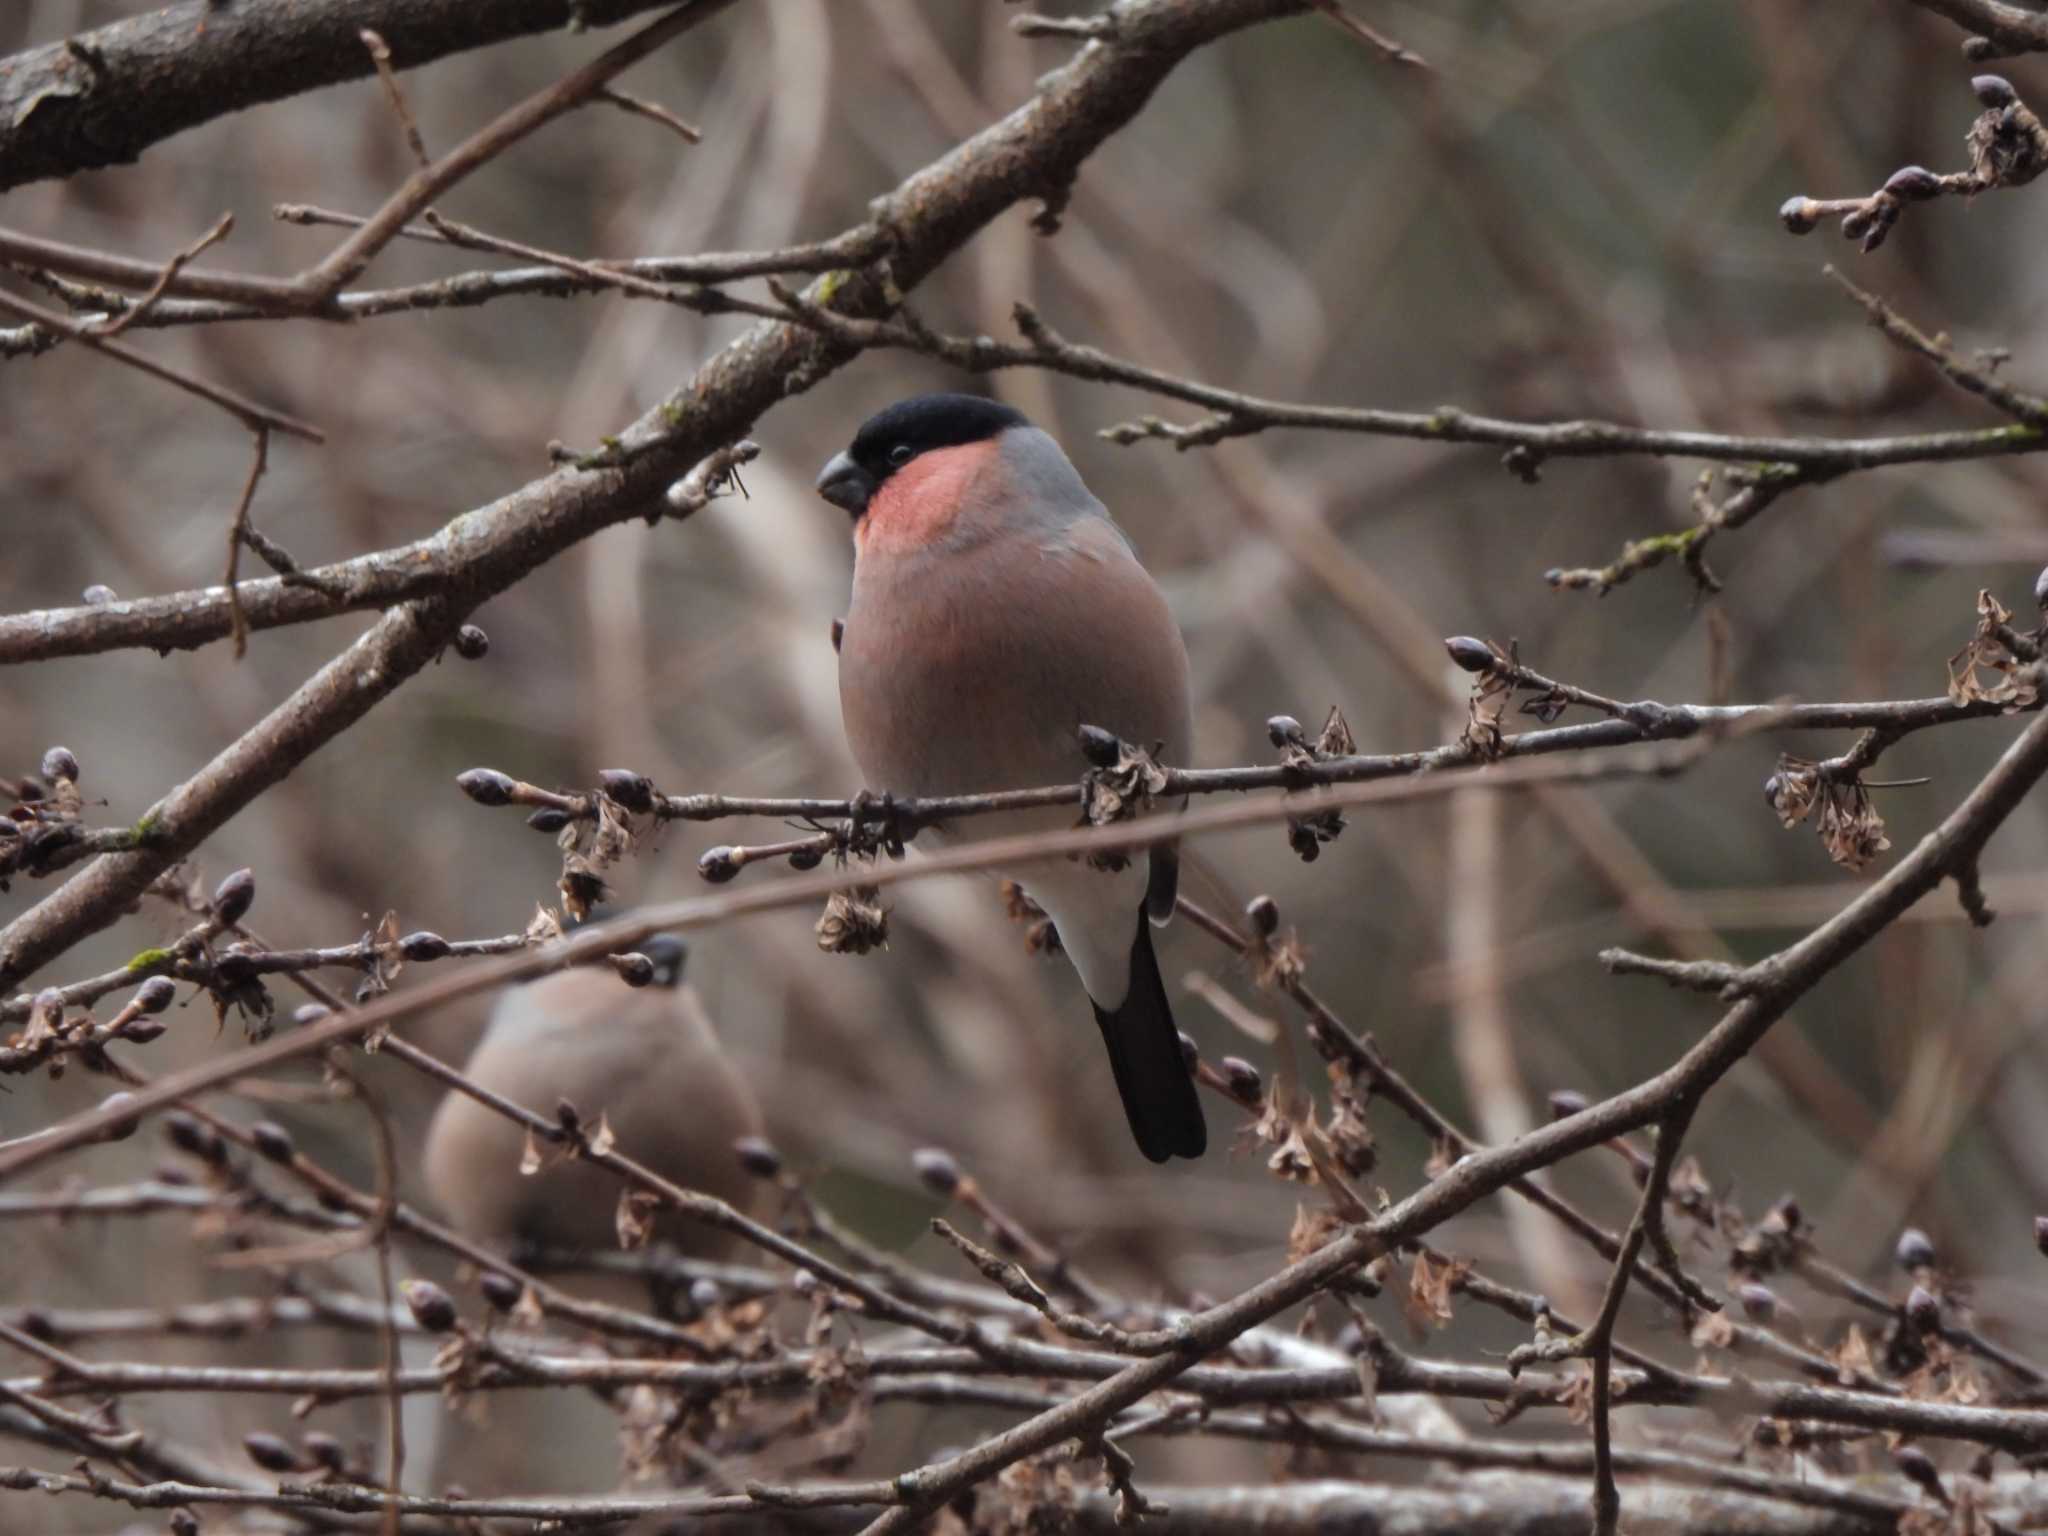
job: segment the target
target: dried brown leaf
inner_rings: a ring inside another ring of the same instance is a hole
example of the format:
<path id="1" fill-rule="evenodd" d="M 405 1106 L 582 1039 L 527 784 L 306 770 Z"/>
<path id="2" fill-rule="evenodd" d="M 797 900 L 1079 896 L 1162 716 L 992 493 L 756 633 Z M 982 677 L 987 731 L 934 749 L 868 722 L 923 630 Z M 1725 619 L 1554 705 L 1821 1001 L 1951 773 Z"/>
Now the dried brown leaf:
<path id="1" fill-rule="evenodd" d="M 827 953 L 860 955 L 888 947 L 888 910 L 879 904 L 879 887 L 862 886 L 832 893 L 814 929 L 818 948 Z"/>
<path id="2" fill-rule="evenodd" d="M 1725 1311 L 1711 1312 L 1701 1311 L 1691 1332 L 1690 1341 L 1695 1348 L 1708 1351 L 1728 1348 L 1734 1341 L 1734 1326 Z"/>
<path id="3" fill-rule="evenodd" d="M 1344 1232 L 1346 1223 L 1329 1207 L 1300 1204 L 1297 1210 L 1288 1239 L 1287 1261 L 1292 1264 L 1319 1250 Z"/>
<path id="4" fill-rule="evenodd" d="M 1404 1312 L 1412 1329 L 1420 1337 L 1431 1329 L 1447 1326 L 1455 1317 L 1450 1299 L 1456 1287 L 1471 1270 L 1470 1261 L 1460 1259 L 1438 1260 L 1425 1250 L 1417 1253 L 1409 1278 L 1404 1300 Z"/>
<path id="5" fill-rule="evenodd" d="M 653 1233 L 655 1213 L 660 1209 L 662 1202 L 659 1197 L 647 1191 L 629 1188 L 622 1190 L 615 1214 L 615 1227 L 620 1248 L 627 1251 L 636 1251 L 646 1246 Z"/>

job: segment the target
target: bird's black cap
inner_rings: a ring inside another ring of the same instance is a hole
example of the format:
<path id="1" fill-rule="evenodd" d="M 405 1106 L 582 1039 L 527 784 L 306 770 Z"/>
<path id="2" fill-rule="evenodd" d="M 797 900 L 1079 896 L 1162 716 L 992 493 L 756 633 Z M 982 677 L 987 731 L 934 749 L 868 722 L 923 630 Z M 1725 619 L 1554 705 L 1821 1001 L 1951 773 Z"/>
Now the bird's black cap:
<path id="1" fill-rule="evenodd" d="M 987 397 L 954 393 L 932 393 L 904 399 L 869 418 L 857 432 L 849 448 L 828 461 L 817 480 L 818 493 L 858 518 L 877 489 L 898 469 L 926 451 L 984 441 L 1013 426 L 1029 425 L 1026 418 L 1014 408 Z"/>

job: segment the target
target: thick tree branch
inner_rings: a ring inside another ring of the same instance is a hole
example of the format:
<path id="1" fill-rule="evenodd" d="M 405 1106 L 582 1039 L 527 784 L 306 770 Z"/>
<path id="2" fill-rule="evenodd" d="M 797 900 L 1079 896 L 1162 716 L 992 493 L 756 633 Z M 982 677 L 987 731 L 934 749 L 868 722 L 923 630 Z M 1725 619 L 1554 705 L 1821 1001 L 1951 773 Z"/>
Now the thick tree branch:
<path id="1" fill-rule="evenodd" d="M 1977 60 L 2048 50 L 2048 16 L 1998 0 L 1912 0 L 1915 4 L 1944 16 L 1973 35 L 1964 45 L 1966 55 Z"/>
<path id="2" fill-rule="evenodd" d="M 397 68 L 412 68 L 452 54 L 578 24 L 610 26 L 668 0 L 499 0 L 482 7 L 465 0 L 241 0 L 225 7 L 214 0 L 183 1 L 0 61 L 0 189 L 84 170 L 134 162 L 150 145 L 223 115 L 373 73 L 373 64 L 358 35 L 367 27 L 384 37 Z"/>

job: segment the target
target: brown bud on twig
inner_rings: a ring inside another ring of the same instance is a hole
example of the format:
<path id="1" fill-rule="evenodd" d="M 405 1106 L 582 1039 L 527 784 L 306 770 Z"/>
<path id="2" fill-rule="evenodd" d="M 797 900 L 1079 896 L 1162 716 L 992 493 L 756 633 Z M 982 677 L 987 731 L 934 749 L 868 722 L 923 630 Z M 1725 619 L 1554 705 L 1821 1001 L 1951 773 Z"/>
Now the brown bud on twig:
<path id="1" fill-rule="evenodd" d="M 442 935 L 429 931 L 420 931 L 406 936 L 400 940 L 400 950 L 406 961 L 427 962 L 444 958 L 452 952 L 452 946 Z"/>
<path id="2" fill-rule="evenodd" d="M 630 770 L 618 769 L 604 769 L 598 774 L 599 785 L 604 794 L 629 811 L 638 814 L 652 813 L 654 807 L 655 792 L 651 782 L 646 776 Z"/>
<path id="3" fill-rule="evenodd" d="M 1276 748 L 1292 745 L 1306 747 L 1305 734 L 1299 719 L 1285 714 L 1271 717 L 1266 721 L 1266 728 L 1270 743 Z"/>
<path id="4" fill-rule="evenodd" d="M 1940 1303 L 1935 1295 L 1925 1287 L 1917 1284 L 1910 1291 L 1902 1309 L 1906 1320 L 1917 1333 L 1926 1334 L 1937 1332 L 1941 1322 Z"/>
<path id="5" fill-rule="evenodd" d="M 488 1304 L 498 1311 L 508 1312 L 518 1305 L 524 1291 L 523 1286 L 514 1278 L 499 1271 L 486 1270 L 480 1273 L 478 1280 L 479 1290 Z"/>
<path id="6" fill-rule="evenodd" d="M 200 1536 L 201 1528 L 197 1518 L 190 1510 L 181 1508 L 173 1511 L 170 1518 L 169 1525 L 171 1536 Z"/>
<path id="7" fill-rule="evenodd" d="M 1803 1211 L 1795 1196 L 1787 1192 L 1768 1209 L 1761 1225 L 1770 1230 L 1790 1234 L 1798 1232 L 1803 1221 Z"/>
<path id="8" fill-rule="evenodd" d="M 289 1164 L 296 1155 L 295 1143 L 290 1131 L 273 1121 L 257 1121 L 248 1128 L 257 1152 L 270 1161 L 281 1164 Z"/>
<path id="9" fill-rule="evenodd" d="M 1932 1241 L 1924 1231 L 1916 1228 L 1908 1228 L 1901 1233 L 1895 1246 L 1895 1263 L 1909 1272 L 1933 1267 L 1937 1260 L 1937 1255 Z"/>
<path id="10" fill-rule="evenodd" d="M 1245 908 L 1246 918 L 1259 938 L 1270 939 L 1276 933 L 1280 916 L 1276 901 L 1269 895 L 1261 894 L 1254 897 Z"/>
<path id="11" fill-rule="evenodd" d="M 1451 659 L 1459 668 L 1472 673 L 1491 671 L 1497 660 L 1492 647 L 1476 637 L 1457 636 L 1448 638 L 1443 642 Z"/>
<path id="12" fill-rule="evenodd" d="M 913 1169 L 927 1189 L 942 1199 L 951 1199 L 957 1192 L 962 1176 L 961 1170 L 952 1155 L 939 1148 L 927 1147 L 916 1150 L 912 1157 Z"/>
<path id="13" fill-rule="evenodd" d="M 653 983 L 656 975 L 655 963 L 646 955 L 636 952 L 607 955 L 606 960 L 628 987 L 641 988 Z"/>
<path id="14" fill-rule="evenodd" d="M 167 1009 L 175 999 L 176 987 L 171 978 L 164 976 L 154 976 L 144 982 L 131 999 L 131 1006 L 146 1014 L 158 1014 Z"/>
<path id="15" fill-rule="evenodd" d="M 1121 755 L 1121 741 L 1114 733 L 1093 725 L 1082 724 L 1078 732 L 1082 754 L 1089 763 L 1097 768 L 1108 769 L 1116 767 Z"/>
<path id="16" fill-rule="evenodd" d="M 149 1044 L 167 1033 L 168 1027 L 158 1019 L 139 1016 L 123 1025 L 120 1031 L 120 1037 L 131 1044 Z"/>
<path id="17" fill-rule="evenodd" d="M 79 776 L 80 770 L 77 758 L 69 749 L 61 746 L 53 746 L 46 751 L 41 761 L 41 773 L 44 778 L 75 783 Z"/>
<path id="18" fill-rule="evenodd" d="M 504 773 L 488 768 L 474 768 L 457 775 L 455 781 L 458 787 L 477 804 L 488 807 L 498 807 L 511 803 L 517 782 Z"/>
<path id="19" fill-rule="evenodd" d="M 1923 1449 L 1910 1444 L 1899 1446 L 1892 1451 L 1893 1462 L 1902 1474 L 1945 1506 L 1949 1501 L 1949 1497 L 1932 1460 Z"/>
<path id="20" fill-rule="evenodd" d="M 1894 172 L 1884 184 L 1884 191 L 1904 200 L 1921 201 L 1938 196 L 1940 192 L 1940 182 L 1936 174 L 1922 166 L 1908 165 Z"/>
<path id="21" fill-rule="evenodd" d="M 463 659 L 473 661 L 482 659 L 488 652 L 490 643 L 486 632 L 476 625 L 466 624 L 459 628 L 454 639 L 453 646 L 458 656 Z"/>
<path id="22" fill-rule="evenodd" d="M 338 1473 L 344 1470 L 346 1462 L 345 1448 L 337 1437 L 321 1431 L 311 1431 L 301 1437 L 300 1450 L 307 1461 L 328 1471 Z"/>
<path id="23" fill-rule="evenodd" d="M 221 881 L 213 893 L 212 906 L 215 921 L 222 927 L 230 927 L 240 922 L 252 907 L 256 892 L 256 885 L 252 870 L 245 868 L 231 874 Z"/>
<path id="24" fill-rule="evenodd" d="M 1813 200 L 1800 194 L 1787 199 L 1779 208 L 1779 217 L 1786 230 L 1795 235 L 1806 235 L 1818 226 L 1819 212 Z M 1546 577 L 1559 577 L 1563 573 L 1553 572 Z M 1552 580 L 1552 585 L 1558 585 L 1558 580 Z"/>
<path id="25" fill-rule="evenodd" d="M 195 1116 L 184 1112 L 173 1112 L 164 1116 L 163 1127 L 165 1136 L 175 1148 L 200 1160 L 216 1164 L 225 1160 L 227 1150 L 216 1132 Z"/>
<path id="26" fill-rule="evenodd" d="M 301 1005 L 293 1011 L 292 1020 L 296 1027 L 305 1028 L 327 1017 L 333 1011 L 325 1004 L 311 1002 Z"/>
<path id="27" fill-rule="evenodd" d="M 1995 109 L 2011 105 L 2018 100 L 2017 94 L 2010 82 L 2002 76 L 1990 74 L 1972 77 L 1971 88 L 1982 106 Z"/>
<path id="28" fill-rule="evenodd" d="M 111 587 L 104 584 L 95 583 L 86 587 L 81 594 L 81 602 L 87 606 L 103 606 L 118 600 L 118 594 Z"/>
<path id="29" fill-rule="evenodd" d="M 454 1300 L 442 1287 L 430 1281 L 421 1279 L 407 1279 L 401 1283 L 399 1289 L 412 1315 L 422 1328 L 431 1333 L 446 1333 L 455 1326 L 458 1315 Z"/>
<path id="30" fill-rule="evenodd" d="M 567 811 L 558 807 L 543 807 L 532 812 L 526 819 L 526 825 L 533 830 L 549 834 L 557 833 L 568 824 L 571 818 Z"/>
<path id="31" fill-rule="evenodd" d="M 1745 1312 L 1751 1320 L 1763 1324 L 1769 1324 L 1776 1317 L 1779 1303 L 1775 1293 L 1766 1286 L 1752 1283 L 1743 1285 L 1738 1289 L 1738 1295 Z"/>
<path id="32" fill-rule="evenodd" d="M 1263 1097 L 1262 1077 L 1257 1068 L 1244 1059 L 1233 1056 L 1225 1056 L 1216 1064 L 1231 1093 L 1243 1102 L 1257 1104 Z"/>
<path id="33" fill-rule="evenodd" d="M 743 866 L 737 855 L 737 850 L 729 845 L 718 845 L 706 850 L 701 856 L 697 865 L 699 876 L 712 884 L 727 883 L 737 876 Z"/>
<path id="34" fill-rule="evenodd" d="M 1568 1089 L 1551 1092 L 1548 1101 L 1553 1119 L 1562 1119 L 1581 1112 L 1588 1107 L 1589 1101 L 1583 1093 Z"/>
<path id="35" fill-rule="evenodd" d="M 733 1149 L 741 1168 L 752 1177 L 772 1181 L 780 1176 L 783 1166 L 781 1155 L 771 1142 L 761 1137 L 750 1136 L 737 1139 L 733 1144 Z"/>
<path id="36" fill-rule="evenodd" d="M 717 1283 L 709 1278 L 701 1276 L 692 1281 L 689 1291 L 689 1299 L 692 1307 L 700 1314 L 706 1312 L 719 1305 L 722 1299 L 722 1293 Z"/>
<path id="37" fill-rule="evenodd" d="M 99 1133 L 96 1139 L 101 1142 L 108 1143 L 125 1140 L 133 1135 L 139 1124 L 139 1117 L 130 1115 L 114 1122 Z M 100 1112 L 127 1110 L 133 1107 L 136 1102 L 136 1094 L 122 1089 L 106 1096 L 97 1107 Z"/>
<path id="38" fill-rule="evenodd" d="M 246 1452 L 254 1463 L 264 1470 L 280 1474 L 300 1470 L 298 1453 L 285 1441 L 278 1436 L 263 1432 L 252 1432 L 244 1436 L 243 1444 Z"/>

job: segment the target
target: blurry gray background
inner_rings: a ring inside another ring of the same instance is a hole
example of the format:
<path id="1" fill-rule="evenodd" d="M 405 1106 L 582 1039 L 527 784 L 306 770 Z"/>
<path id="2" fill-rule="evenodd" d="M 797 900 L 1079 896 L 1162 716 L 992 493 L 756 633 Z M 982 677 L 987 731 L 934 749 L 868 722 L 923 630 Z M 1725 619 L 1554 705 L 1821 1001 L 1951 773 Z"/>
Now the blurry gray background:
<path id="1" fill-rule="evenodd" d="M 1281 398 L 1747 431 L 1864 435 L 1991 418 L 1888 349 L 1819 270 L 1833 260 L 1926 328 L 2012 349 L 2015 380 L 2044 381 L 2040 191 L 1915 207 L 1879 254 L 1779 227 L 1784 197 L 1863 194 L 1905 162 L 1956 169 L 1974 105 L 1956 31 L 1912 8 L 1786 2 L 1358 4 L 1435 67 L 1403 72 L 1313 19 L 1268 26 L 1198 54 L 1087 168 L 1055 240 L 1013 211 L 913 299 L 935 327 L 1009 335 L 1008 306 L 1027 297 L 1068 337 L 1213 382 Z M 1188 454 L 1093 435 L 1138 413 L 1193 414 L 1131 393 L 1016 372 L 987 383 L 1059 436 L 1169 593 L 1194 661 L 1198 765 L 1270 761 L 1264 717 L 1342 710 L 1368 752 L 1452 740 L 1464 712 L 1439 636 L 1519 637 L 1525 661 L 1612 697 L 1707 698 L 1710 614 L 1726 622 L 1734 700 L 1937 695 L 1985 585 L 2022 613 L 2048 546 L 2035 459 L 1885 471 L 1793 496 L 1710 551 L 1728 592 L 1708 607 L 1667 567 L 1599 599 L 1546 587 L 1546 567 L 1606 564 L 1626 540 L 1687 523 L 1694 464 L 1555 461 L 1528 487 L 1486 450 L 1283 432 Z M 669 791 L 844 794 L 860 787 L 841 733 L 828 624 L 844 607 L 852 558 L 843 515 L 811 494 L 814 470 L 870 411 L 918 388 L 978 386 L 927 361 L 871 354 L 762 421 L 747 490 L 680 525 L 609 531 L 483 609 L 489 658 L 432 668 L 212 840 L 198 859 L 208 878 L 254 865 L 257 927 L 274 943 L 346 943 L 385 912 L 456 938 L 514 931 L 555 894 L 552 842 L 461 798 L 451 777 L 476 764 L 567 787 L 629 765 Z M 1495 1140 L 1543 1117 L 1550 1090 L 1612 1091 L 1667 1063 L 1714 1019 L 1713 1001 L 1601 975 L 1603 944 L 1761 956 L 1840 907 L 1858 887 L 1806 831 L 1782 831 L 1758 791 L 1780 745 L 1818 757 L 1849 745 L 1844 736 L 1729 745 L 1684 779 L 1366 811 L 1310 866 L 1271 827 L 1202 841 L 1187 891 L 1226 911 L 1269 891 L 1308 948 L 1312 985 L 1469 1129 Z M 1295 1200 L 1219 1135 L 1203 1165 L 1155 1171 L 1130 1148 L 1080 991 L 1065 967 L 1032 960 L 986 882 L 946 880 L 894 892 L 892 949 L 859 961 L 818 953 L 807 912 L 752 917 L 698 938 L 691 973 L 790 1155 L 848 1217 L 889 1245 L 911 1241 L 933 1206 L 908 1172 L 910 1149 L 944 1143 L 1026 1220 L 1138 1291 L 1226 1293 L 1278 1264 Z M 1834 1258 L 1877 1275 L 1902 1223 L 1927 1226 L 1998 1321 L 2021 1311 L 2031 1211 L 2047 1205 L 2041 865 L 2048 817 L 2016 815 L 1986 861 L 1998 926 L 1976 934 L 1944 894 L 1827 982 L 1707 1104 L 1688 1146 L 1752 1211 L 1794 1189 Z M 449 197 L 444 212 L 507 237 L 594 257 L 762 247 L 837 232 L 901 177 L 1016 105 L 1071 45 L 1014 37 L 1007 6 L 912 0 L 772 0 L 737 8 L 624 79 L 705 129 L 700 148 L 616 111 L 583 111 L 528 140 Z M 322 325 L 257 324 L 138 335 L 136 345 L 322 425 L 327 447 L 276 442 L 254 521 L 309 565 L 405 541 L 546 471 L 549 440 L 587 447 L 662 395 L 741 326 L 617 295 Z M 221 414 L 78 348 L 0 367 L 0 610 L 70 604 L 92 582 L 137 596 L 215 583 L 248 445 Z M 231 209 L 238 229 L 209 263 L 284 273 L 311 262 L 336 235 L 272 223 L 278 201 L 369 211 L 411 164 L 381 90 L 369 80 L 210 123 L 127 167 L 9 193 L 0 218 L 25 231 L 161 260 Z M 248 656 L 127 653 L 0 671 L 0 773 L 28 773 L 53 742 L 73 748 L 106 823 L 124 823 L 232 740 L 368 622 L 362 616 L 253 636 Z M 52 1231 L 0 1261 L 7 1299 L 138 1300 L 132 1243 L 153 1231 L 146 1290 L 157 1299 L 220 1288 L 177 1222 Z M 558 36 L 448 61 L 403 77 L 430 150 L 440 150 L 608 40 Z M 1897 854 L 1951 807 L 2014 732 L 1985 722 L 1912 737 L 1882 767 L 1934 783 L 1881 795 Z M 1442 1235 L 1511 1277 L 1583 1299 L 1600 1268 L 1494 1203 Z M 691 893 L 704 846 L 777 837 L 772 823 L 672 826 L 618 878 L 627 900 Z M 1179 924 L 1160 955 L 1184 1025 L 1212 1052 L 1267 1057 L 1175 979 L 1199 968 L 1252 995 L 1213 944 Z M 0 11 L 0 51 L 56 38 L 140 7 L 33 0 Z M 21 1134 L 104 1091 L 79 1077 L 15 1080 L 0 1133 Z M 176 930 L 152 908 L 65 957 L 61 979 L 94 973 Z M 361 1117 L 322 1107 L 287 1113 L 310 1148 L 367 1177 Z M 401 241 L 367 275 L 379 287 L 490 263 Z M 1558 1182 L 1619 1223 L 1631 1194 L 1613 1159 L 1582 1158 Z M 149 1054 L 157 1068 L 231 1047 L 199 1004 Z M 1380 1111 L 1386 1188 L 1410 1189 L 1429 1148 Z M 408 1023 L 418 1041 L 459 1059 L 479 1012 Z M 415 1136 L 433 1100 L 422 1081 L 379 1072 Z M 155 1160 L 146 1139 L 90 1155 L 93 1178 Z M 0 909 L 14 915 L 47 889 L 20 881 Z M 2027 97 L 2042 65 L 2000 65 Z"/>

